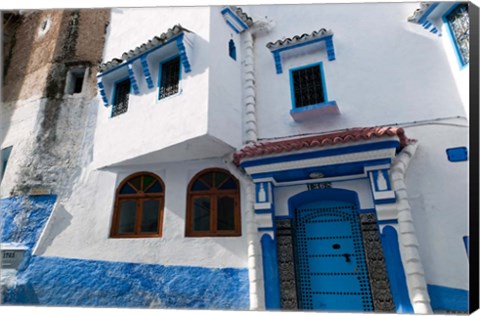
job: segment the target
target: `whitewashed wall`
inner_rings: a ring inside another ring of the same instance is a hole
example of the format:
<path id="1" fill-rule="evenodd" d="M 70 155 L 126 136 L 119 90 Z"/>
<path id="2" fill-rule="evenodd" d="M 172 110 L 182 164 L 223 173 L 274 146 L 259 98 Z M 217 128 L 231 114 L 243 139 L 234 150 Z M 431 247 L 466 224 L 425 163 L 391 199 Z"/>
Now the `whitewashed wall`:
<path id="1" fill-rule="evenodd" d="M 257 118 L 260 138 L 266 138 L 342 129 L 351 127 L 384 125 L 460 115 L 465 114 L 441 41 L 424 30 L 422 26 L 406 21 L 418 7 L 419 3 L 375 3 L 371 4 L 335 4 L 313 5 L 306 8 L 301 5 L 275 6 L 255 6 L 245 7 L 245 11 L 255 18 L 267 16 L 276 23 L 270 34 L 258 38 L 255 45 L 257 96 Z M 321 117 L 310 123 L 296 123 L 289 114 L 291 103 L 289 69 L 323 60 L 328 99 L 337 101 L 341 114 L 335 117 L 329 116 Z M 322 28 L 331 29 L 334 34 L 333 38 L 336 60 L 328 61 L 325 49 L 309 54 L 298 53 L 295 57 L 283 59 L 283 74 L 276 74 L 273 56 L 264 45 L 285 38 L 312 32 Z"/>
<path id="2" fill-rule="evenodd" d="M 203 135 L 207 133 L 208 113 L 208 74 L 210 25 L 209 24 L 210 10 L 204 6 L 194 8 L 156 8 L 134 9 L 113 9 L 107 35 L 103 60 L 109 61 L 161 34 L 179 23 L 185 28 L 195 33 L 193 53 L 190 61 L 192 72 L 187 74 L 182 70 L 181 93 L 172 97 L 158 101 L 157 96 L 158 91 L 157 84 L 158 70 L 156 66 L 151 69 L 155 88 L 147 91 L 143 76 L 139 80 L 141 95 L 130 94 L 128 111 L 115 117 L 110 117 L 111 106 L 99 109 L 95 142 L 94 160 L 97 166 L 103 166 L 128 159 L 157 150 Z"/>
<path id="3" fill-rule="evenodd" d="M 35 140 L 32 136 L 38 128 L 41 121 L 41 110 L 44 106 L 46 100 L 40 99 L 34 99 L 12 103 L 3 103 L 0 109 L 0 148 L 3 149 L 7 147 L 13 146 L 0 188 L 0 197 L 8 196 L 16 183 L 18 173 L 21 165 L 28 163 L 29 155 L 25 154 L 32 151 Z"/>
<path id="4" fill-rule="evenodd" d="M 216 167 L 227 169 L 221 159 L 190 162 L 173 163 L 115 172 L 89 170 L 83 179 L 76 184 L 74 193 L 69 200 L 58 202 L 35 252 L 38 255 L 74 258 L 172 265 L 211 267 L 230 267 L 245 268 L 247 257 L 246 229 L 244 217 L 242 217 L 242 237 L 213 237 L 185 238 L 186 195 L 188 183 L 196 173 L 207 168 Z M 109 238 L 113 212 L 115 188 L 126 176 L 139 171 L 150 171 L 161 177 L 165 184 L 165 203 L 163 227 L 163 236 L 159 238 Z M 241 191 L 241 205 L 245 204 L 245 193 Z"/>
<path id="5" fill-rule="evenodd" d="M 468 289 L 468 259 L 462 238 L 469 234 L 468 214 L 469 206 L 469 174 L 468 161 L 458 162 L 450 162 L 447 158 L 446 149 L 454 147 L 468 147 L 468 129 L 466 120 L 459 119 L 427 125 L 414 126 L 406 128 L 406 132 L 409 137 L 418 139 L 419 146 L 406 174 L 406 184 L 420 248 L 420 255 L 424 264 L 427 283 L 455 288 Z"/>

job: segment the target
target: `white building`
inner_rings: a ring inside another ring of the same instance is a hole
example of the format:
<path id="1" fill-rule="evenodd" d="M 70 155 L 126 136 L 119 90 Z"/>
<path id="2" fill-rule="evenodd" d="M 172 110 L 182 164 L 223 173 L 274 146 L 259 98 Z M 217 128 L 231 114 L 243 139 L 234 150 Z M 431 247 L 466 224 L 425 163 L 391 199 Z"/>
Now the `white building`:
<path id="1" fill-rule="evenodd" d="M 3 303 L 87 306 L 117 306 L 240 309 L 311 309 L 327 311 L 368 311 L 416 313 L 467 311 L 468 287 L 468 50 L 468 10 L 477 9 L 468 3 L 377 3 L 373 4 L 345 4 L 162 8 L 30 12 L 11 16 L 18 24 L 3 26 L 16 41 L 5 47 L 9 65 L 5 76 L 0 135 L 4 173 L 0 189 L 2 200 L 4 265 L 19 270 L 3 280 Z M 26 28 L 37 30 L 28 40 Z M 20 67 L 15 59 L 28 62 Z"/>

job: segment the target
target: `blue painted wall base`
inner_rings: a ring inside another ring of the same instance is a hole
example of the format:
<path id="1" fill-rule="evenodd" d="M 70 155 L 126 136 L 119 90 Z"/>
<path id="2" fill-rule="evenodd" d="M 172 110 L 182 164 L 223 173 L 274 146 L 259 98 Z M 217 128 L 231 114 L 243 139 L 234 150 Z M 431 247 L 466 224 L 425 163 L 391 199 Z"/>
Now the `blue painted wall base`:
<path id="1" fill-rule="evenodd" d="M 32 256 L 32 251 L 54 207 L 56 196 L 21 196 L 11 197 L 0 200 L 0 214 L 4 228 L 1 235 L 1 242 L 27 248 L 26 255 L 19 270 L 16 274 L 10 269 L 11 275 L 7 280 L 4 273 L 1 287 L 3 303 L 10 305 L 79 306 L 104 307 L 135 307 L 229 309 L 244 310 L 249 308 L 249 293 L 248 270 L 230 268 L 216 269 L 199 267 L 167 266 L 147 264 L 71 259 L 67 258 Z"/>
<path id="2" fill-rule="evenodd" d="M 434 312 L 468 312 L 468 291 L 460 289 L 452 288 L 441 286 L 428 284 L 427 287 L 431 301 L 431 305 Z"/>
<path id="3" fill-rule="evenodd" d="M 6 289 L 4 296 L 4 304 L 17 305 L 72 306 L 109 307 L 140 307 L 173 308 L 222 309 L 246 310 L 249 306 L 249 292 L 248 273 L 247 269 L 214 269 L 198 267 L 167 266 L 144 264 L 84 260 L 50 257 L 39 257 L 33 256 L 27 269 L 17 275 L 17 283 L 15 287 Z"/>

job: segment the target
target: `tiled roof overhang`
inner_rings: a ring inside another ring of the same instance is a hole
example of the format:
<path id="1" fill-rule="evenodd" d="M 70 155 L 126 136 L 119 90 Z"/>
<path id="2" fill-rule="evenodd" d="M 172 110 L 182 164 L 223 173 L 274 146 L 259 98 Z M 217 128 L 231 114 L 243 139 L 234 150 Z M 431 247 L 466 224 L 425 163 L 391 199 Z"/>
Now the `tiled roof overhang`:
<path id="1" fill-rule="evenodd" d="M 191 33 L 190 31 L 184 28 L 179 24 L 177 24 L 163 33 L 159 36 L 156 36 L 150 40 L 133 49 L 123 53 L 121 58 L 114 58 L 111 60 L 101 64 L 99 67 L 99 72 L 102 73 L 108 71 L 117 67 L 149 51 L 151 51 L 158 47 L 163 45 L 184 32 Z"/>
<path id="2" fill-rule="evenodd" d="M 273 42 L 266 43 L 267 48 L 271 50 L 271 51 L 292 46 L 295 45 L 312 41 L 318 39 L 333 35 L 333 31 L 323 28 L 318 31 L 315 31 L 310 34 L 305 33 L 301 35 L 296 35 L 291 38 L 287 38 Z"/>
<path id="3" fill-rule="evenodd" d="M 242 159 L 291 152 L 325 146 L 329 145 L 342 144 L 364 140 L 370 140 L 375 138 L 388 137 L 398 137 L 402 148 L 406 146 L 410 141 L 402 128 L 390 127 L 371 127 L 367 128 L 354 128 L 343 131 L 311 136 L 273 141 L 261 142 L 252 145 L 248 145 L 233 154 L 233 161 L 238 167 Z"/>

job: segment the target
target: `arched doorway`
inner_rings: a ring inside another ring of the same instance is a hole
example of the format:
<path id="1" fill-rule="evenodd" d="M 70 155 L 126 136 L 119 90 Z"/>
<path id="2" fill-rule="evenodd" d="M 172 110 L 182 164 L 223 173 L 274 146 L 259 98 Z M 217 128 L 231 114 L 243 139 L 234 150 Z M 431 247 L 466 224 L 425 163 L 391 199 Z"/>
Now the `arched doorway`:
<path id="1" fill-rule="evenodd" d="M 350 202 L 327 200 L 320 201 L 301 205 L 296 208 L 293 223 L 294 247 L 299 308 L 303 310 L 349 311 L 373 311 L 373 307 L 359 219 L 356 205 Z"/>
<path id="2" fill-rule="evenodd" d="M 330 189 L 318 189 L 302 192 L 288 199 L 289 217 L 278 217 L 275 222 L 280 290 L 280 305 L 282 309 L 322 310 L 327 311 L 370 311 L 393 312 L 395 308 L 391 294 L 375 212 L 360 211 L 357 193 L 349 190 L 329 188 Z"/>

